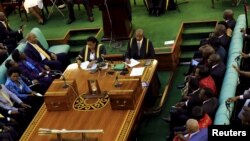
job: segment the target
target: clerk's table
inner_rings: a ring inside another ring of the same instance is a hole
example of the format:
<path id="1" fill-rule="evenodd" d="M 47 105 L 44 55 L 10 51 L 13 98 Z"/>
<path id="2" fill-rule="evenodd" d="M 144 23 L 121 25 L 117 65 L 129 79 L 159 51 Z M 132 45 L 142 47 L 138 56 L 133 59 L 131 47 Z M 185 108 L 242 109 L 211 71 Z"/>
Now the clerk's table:
<path id="1" fill-rule="evenodd" d="M 111 105 L 109 102 L 108 97 L 105 106 L 101 105 L 106 102 L 105 101 L 101 104 L 97 104 L 94 108 L 90 106 L 88 108 L 88 102 L 90 105 L 95 102 L 95 99 L 86 100 L 87 106 L 83 107 L 80 105 L 76 106 L 72 106 L 69 110 L 65 111 L 48 111 L 46 106 L 47 105 L 43 104 L 25 131 L 20 140 L 23 141 L 53 141 L 57 139 L 57 136 L 52 134 L 50 135 L 38 135 L 38 129 L 41 128 L 51 129 L 84 130 L 88 130 L 103 129 L 104 133 L 102 134 L 86 134 L 86 139 L 92 139 L 96 138 L 100 141 L 125 141 L 130 140 L 132 132 L 134 127 L 137 123 L 141 110 L 143 101 L 147 92 L 148 87 L 143 87 L 140 94 L 136 95 L 138 96 L 136 104 L 134 110 L 112 110 Z M 68 80 L 74 80 L 77 86 L 78 98 L 82 99 L 80 95 L 88 93 L 88 89 L 87 80 L 94 79 L 98 81 L 101 91 L 108 91 L 120 88 L 114 88 L 114 84 L 116 80 L 116 75 L 108 75 L 107 70 L 102 70 L 95 73 L 91 73 L 88 71 L 80 69 L 76 63 L 68 66 L 64 73 L 64 77 Z M 157 60 L 153 60 L 150 66 L 145 66 L 145 68 L 142 76 L 140 76 L 140 81 L 150 83 L 156 71 L 157 64 L 158 64 Z M 81 135 L 72 133 L 73 134 L 63 134 L 61 138 L 70 139 L 77 139 L 81 138 Z M 141 60 L 139 65 L 135 66 L 136 67 L 144 66 L 146 60 Z M 129 73 L 124 76 L 119 76 L 119 78 L 125 77 L 128 78 L 131 71 L 129 67 Z M 71 96 L 76 96 L 73 92 Z M 85 110 L 76 109 L 78 108 L 83 109 Z"/>

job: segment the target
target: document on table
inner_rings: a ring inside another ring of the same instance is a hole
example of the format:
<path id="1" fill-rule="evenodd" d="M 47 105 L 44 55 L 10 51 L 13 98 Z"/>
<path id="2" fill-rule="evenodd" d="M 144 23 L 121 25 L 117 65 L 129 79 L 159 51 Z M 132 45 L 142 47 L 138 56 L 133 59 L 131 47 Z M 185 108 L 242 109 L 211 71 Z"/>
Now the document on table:
<path id="1" fill-rule="evenodd" d="M 93 70 L 97 68 L 97 64 L 96 63 L 91 66 L 93 67 L 89 68 L 87 67 L 90 62 L 88 61 L 84 61 L 86 62 L 82 62 L 80 66 L 83 70 Z"/>
<path id="2" fill-rule="evenodd" d="M 133 67 L 139 64 L 140 64 L 140 62 L 132 58 L 131 57 L 130 62 L 129 64 L 125 63 L 130 67 Z"/>
<path id="3" fill-rule="evenodd" d="M 139 67 L 137 68 L 133 68 L 130 74 L 130 76 L 141 76 L 143 74 L 145 67 Z"/>

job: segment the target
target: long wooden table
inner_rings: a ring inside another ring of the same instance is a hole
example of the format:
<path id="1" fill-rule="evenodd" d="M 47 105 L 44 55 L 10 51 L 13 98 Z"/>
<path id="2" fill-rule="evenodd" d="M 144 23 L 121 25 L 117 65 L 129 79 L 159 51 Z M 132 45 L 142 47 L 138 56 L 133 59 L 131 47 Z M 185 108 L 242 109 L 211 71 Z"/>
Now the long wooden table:
<path id="1" fill-rule="evenodd" d="M 38 129 L 41 128 L 57 129 L 78 130 L 84 130 L 103 129 L 105 134 L 88 134 L 85 136 L 89 139 L 98 138 L 99 141 L 125 141 L 130 140 L 130 136 L 137 122 L 141 107 L 148 88 L 144 87 L 139 95 L 136 106 L 135 110 L 112 110 L 109 102 L 104 108 L 91 111 L 79 111 L 72 109 L 68 111 L 47 111 L 45 104 L 42 105 L 40 109 L 35 116 L 22 136 L 20 140 L 23 141 L 55 141 L 58 137 L 55 135 L 43 135 L 45 136 L 38 135 Z M 79 94 L 87 93 L 87 79 L 97 79 L 99 83 L 101 90 L 107 90 L 114 89 L 113 85 L 115 80 L 115 75 L 109 76 L 104 69 L 99 73 L 92 74 L 77 67 L 77 64 L 70 64 L 64 73 L 66 80 L 75 79 L 77 84 Z M 142 76 L 141 77 L 141 81 L 150 83 L 151 80 L 158 64 L 157 60 L 153 60 L 150 66 L 146 67 Z M 81 136 L 80 134 L 75 134 L 62 134 L 63 139 L 70 139 L 74 140 L 76 139 L 80 140 Z M 141 64 L 135 67 L 142 66 L 146 62 L 141 59 Z M 128 73 L 125 77 L 129 76 Z M 131 72 L 131 69 L 128 70 Z"/>

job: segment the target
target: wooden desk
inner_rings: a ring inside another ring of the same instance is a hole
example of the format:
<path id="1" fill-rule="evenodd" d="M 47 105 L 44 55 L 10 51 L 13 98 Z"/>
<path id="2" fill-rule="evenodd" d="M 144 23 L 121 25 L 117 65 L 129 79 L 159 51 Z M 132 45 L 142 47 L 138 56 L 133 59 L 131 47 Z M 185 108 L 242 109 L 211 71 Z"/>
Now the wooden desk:
<path id="1" fill-rule="evenodd" d="M 140 110 L 144 99 L 144 97 L 147 91 L 147 87 L 142 89 L 142 92 L 139 96 L 136 106 L 135 110 L 111 110 L 110 102 L 101 109 L 93 111 L 77 111 L 73 109 L 66 111 L 58 111 L 48 112 L 44 103 L 20 139 L 20 141 L 56 141 L 56 135 L 52 135 L 38 136 L 38 129 L 41 128 L 60 129 L 77 130 L 84 129 L 88 130 L 97 129 L 103 129 L 105 134 L 86 134 L 87 138 L 98 138 L 98 141 L 125 141 L 129 140 L 131 134 L 140 114 Z M 66 79 L 75 79 L 77 84 L 79 94 L 85 93 L 87 90 L 87 79 L 98 79 L 101 90 L 107 90 L 114 89 L 113 85 L 115 76 L 108 76 L 103 69 L 100 73 L 90 74 L 89 72 L 79 69 L 76 64 L 71 64 L 64 73 Z M 146 67 L 143 75 L 141 78 L 142 81 L 150 82 L 157 66 L 158 62 L 154 59 L 150 67 Z M 81 138 L 81 134 L 65 134 L 61 136 L 68 139 L 70 138 L 72 139 Z M 144 64 L 144 61 L 141 61 L 141 64 Z"/>

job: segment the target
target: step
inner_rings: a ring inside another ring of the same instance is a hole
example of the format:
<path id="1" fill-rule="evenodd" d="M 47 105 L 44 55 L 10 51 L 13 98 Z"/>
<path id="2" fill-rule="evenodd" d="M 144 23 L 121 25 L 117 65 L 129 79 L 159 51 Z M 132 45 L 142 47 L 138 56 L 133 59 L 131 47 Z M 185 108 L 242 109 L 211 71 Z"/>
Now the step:
<path id="1" fill-rule="evenodd" d="M 68 40 L 68 44 L 71 46 L 84 45 L 86 45 L 86 40 L 84 39 L 75 40 L 71 39 L 72 40 Z"/>
<path id="2" fill-rule="evenodd" d="M 181 46 L 187 46 L 196 45 L 200 45 L 200 40 L 202 39 L 190 39 L 186 40 L 183 40 Z"/>
<path id="3" fill-rule="evenodd" d="M 214 32 L 214 28 L 216 27 L 195 27 L 191 28 L 184 28 L 184 29 L 183 33 L 187 34 L 198 33 L 209 33 Z"/>
<path id="4" fill-rule="evenodd" d="M 183 40 L 190 39 L 201 39 L 208 38 L 210 33 L 212 32 L 201 32 L 199 33 L 182 33 L 182 36 Z"/>
<path id="5" fill-rule="evenodd" d="M 184 29 L 193 28 L 198 28 L 209 27 L 214 28 L 216 26 L 217 22 L 218 21 L 202 21 L 198 22 L 192 22 L 184 23 L 183 27 L 184 25 Z"/>
<path id="6" fill-rule="evenodd" d="M 181 44 L 181 50 L 182 52 L 191 51 L 197 51 L 199 49 L 200 45 L 188 45 L 182 46 Z"/>
<path id="7" fill-rule="evenodd" d="M 181 62 L 187 62 L 191 60 L 192 57 L 193 59 L 194 51 L 184 51 L 186 52 L 181 52 L 180 59 L 179 57 L 180 61 Z"/>

